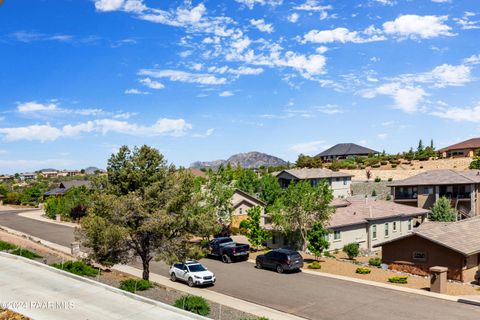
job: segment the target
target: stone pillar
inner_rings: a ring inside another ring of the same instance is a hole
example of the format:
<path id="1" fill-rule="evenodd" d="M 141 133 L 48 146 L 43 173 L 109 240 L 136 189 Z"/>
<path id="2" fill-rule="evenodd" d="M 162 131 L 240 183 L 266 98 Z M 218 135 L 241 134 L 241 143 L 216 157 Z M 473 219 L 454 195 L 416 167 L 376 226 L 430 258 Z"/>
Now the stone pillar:
<path id="1" fill-rule="evenodd" d="M 57 222 L 61 222 L 61 215 L 57 214 L 55 217 Z"/>
<path id="2" fill-rule="evenodd" d="M 432 292 L 445 294 L 447 289 L 447 274 L 448 268 L 439 266 L 435 266 L 430 268 L 430 274 L 431 272 L 430 281 L 430 291 Z"/>
<path id="3" fill-rule="evenodd" d="M 76 257 L 80 256 L 80 242 L 72 242 L 71 245 L 71 254 Z"/>

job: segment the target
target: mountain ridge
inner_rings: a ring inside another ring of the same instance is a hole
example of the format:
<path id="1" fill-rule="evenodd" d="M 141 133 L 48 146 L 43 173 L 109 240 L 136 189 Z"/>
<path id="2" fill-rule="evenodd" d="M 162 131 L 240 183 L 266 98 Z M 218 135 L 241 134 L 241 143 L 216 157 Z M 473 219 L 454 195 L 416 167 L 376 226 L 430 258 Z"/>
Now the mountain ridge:
<path id="1" fill-rule="evenodd" d="M 232 155 L 228 159 L 224 160 L 203 161 L 199 161 L 193 162 L 190 166 L 190 168 L 195 168 L 199 169 L 204 168 L 210 168 L 215 169 L 222 165 L 225 165 L 229 163 L 232 165 L 240 164 L 243 168 L 258 168 L 262 166 L 271 167 L 279 166 L 283 166 L 288 164 L 285 160 L 265 153 L 254 151 L 249 152 L 241 153 Z"/>

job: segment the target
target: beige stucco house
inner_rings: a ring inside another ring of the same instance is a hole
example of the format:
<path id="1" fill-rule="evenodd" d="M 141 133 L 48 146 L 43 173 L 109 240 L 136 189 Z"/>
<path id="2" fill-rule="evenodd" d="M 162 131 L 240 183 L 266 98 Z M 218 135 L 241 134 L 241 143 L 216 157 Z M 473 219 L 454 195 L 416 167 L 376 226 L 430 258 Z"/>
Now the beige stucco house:
<path id="1" fill-rule="evenodd" d="M 260 206 L 262 209 L 262 215 L 266 204 L 262 201 L 254 196 L 242 191 L 236 188 L 232 198 L 232 205 L 234 209 L 232 216 L 231 227 L 238 228 L 241 222 L 247 218 L 247 210 L 255 206 Z"/>
<path id="2" fill-rule="evenodd" d="M 480 138 L 473 138 L 468 140 L 463 141 L 450 146 L 445 147 L 437 151 L 442 155 L 443 158 L 452 157 L 474 157 L 476 150 L 480 149 Z"/>
<path id="3" fill-rule="evenodd" d="M 352 175 L 345 173 L 333 171 L 328 169 L 318 168 L 303 168 L 299 169 L 289 169 L 274 173 L 283 189 L 287 187 L 293 181 L 303 181 L 308 180 L 315 187 L 320 181 L 324 180 L 328 182 L 333 192 L 334 197 L 347 197 L 351 195 L 351 185 Z"/>
<path id="4" fill-rule="evenodd" d="M 425 219 L 429 211 L 421 208 L 417 208 L 394 203 L 389 201 L 379 200 L 372 198 L 349 198 L 345 199 L 337 199 L 331 203 L 336 208 L 335 212 L 328 221 L 327 226 L 330 231 L 328 238 L 330 245 L 328 251 L 342 250 L 344 245 L 351 243 L 358 243 L 361 250 L 368 252 L 376 250 L 375 246 L 389 240 L 404 236 L 412 232 L 414 226 L 421 224 Z M 284 238 L 281 234 L 274 232 L 274 236 L 271 240 L 267 242 L 267 246 L 274 248 L 289 246 L 288 240 Z M 270 225 L 267 217 L 265 228 L 275 229 Z"/>

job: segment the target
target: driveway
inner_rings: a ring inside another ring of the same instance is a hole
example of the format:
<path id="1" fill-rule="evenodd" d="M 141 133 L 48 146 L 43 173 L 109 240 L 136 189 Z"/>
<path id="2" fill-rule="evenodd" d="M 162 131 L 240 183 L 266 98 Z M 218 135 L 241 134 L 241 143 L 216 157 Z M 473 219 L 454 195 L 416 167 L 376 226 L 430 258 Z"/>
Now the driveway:
<path id="1" fill-rule="evenodd" d="M 214 286 L 207 289 L 310 319 L 418 319 L 446 320 L 455 319 L 479 319 L 480 308 L 473 306 L 417 295 L 341 280 L 322 277 L 303 273 L 281 274 L 266 270 L 257 270 L 252 263 L 244 262 L 229 264 L 224 264 L 217 260 L 203 259 L 203 263 L 217 275 L 217 282 Z M 67 247 L 73 239 L 73 229 L 17 216 L 15 212 L 0 213 L 0 224 L 8 227 Z M 153 262 L 151 268 L 152 272 L 168 276 L 168 267 L 162 262 Z"/>

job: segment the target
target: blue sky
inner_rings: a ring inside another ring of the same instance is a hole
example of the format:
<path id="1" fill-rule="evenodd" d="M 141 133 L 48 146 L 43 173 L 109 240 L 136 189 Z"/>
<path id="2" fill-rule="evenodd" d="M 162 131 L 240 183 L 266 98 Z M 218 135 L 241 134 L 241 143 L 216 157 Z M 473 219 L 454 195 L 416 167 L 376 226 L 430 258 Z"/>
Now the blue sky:
<path id="1" fill-rule="evenodd" d="M 0 172 L 12 173 L 49 167 L 62 168 L 80 168 L 91 165 L 105 167 L 107 158 L 123 144 L 132 146 L 146 144 L 159 148 L 174 164 L 188 166 L 192 161 L 222 159 L 239 152 L 262 151 L 293 161 L 298 153 L 315 154 L 338 142 L 356 142 L 375 149 L 394 153 L 414 147 L 420 138 L 427 142 L 432 138 L 438 148 L 479 134 L 480 122 L 480 10 L 475 1 L 443 0 L 297 1 L 277 0 L 181 1 L 119 0 L 23 1 L 5 0 L 0 9 Z"/>

